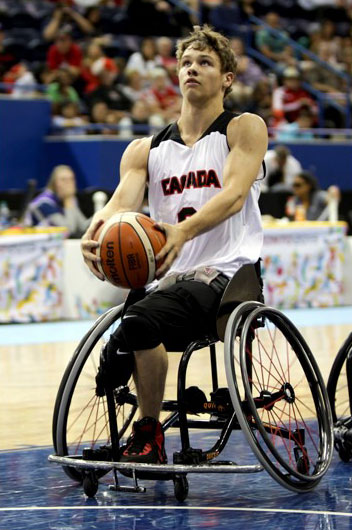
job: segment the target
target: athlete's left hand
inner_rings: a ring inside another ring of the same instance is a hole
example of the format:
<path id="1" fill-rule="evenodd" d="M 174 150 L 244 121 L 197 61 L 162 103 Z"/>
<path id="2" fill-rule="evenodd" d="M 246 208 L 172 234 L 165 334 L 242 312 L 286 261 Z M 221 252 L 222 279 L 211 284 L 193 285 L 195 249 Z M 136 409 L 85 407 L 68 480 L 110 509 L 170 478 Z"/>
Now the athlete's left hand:
<path id="1" fill-rule="evenodd" d="M 156 277 L 158 279 L 165 275 L 180 252 L 184 244 L 187 240 L 186 234 L 183 228 L 181 228 L 180 224 L 172 225 L 165 223 L 158 222 L 153 225 L 165 234 L 166 238 L 166 242 L 164 246 L 156 256 L 156 261 L 163 263 L 157 268 Z"/>

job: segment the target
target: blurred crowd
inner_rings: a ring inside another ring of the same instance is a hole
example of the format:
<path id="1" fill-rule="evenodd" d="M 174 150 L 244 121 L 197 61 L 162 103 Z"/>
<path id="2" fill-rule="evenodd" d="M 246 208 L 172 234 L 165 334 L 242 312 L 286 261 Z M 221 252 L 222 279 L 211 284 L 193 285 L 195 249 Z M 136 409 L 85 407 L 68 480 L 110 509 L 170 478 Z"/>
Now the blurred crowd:
<path id="1" fill-rule="evenodd" d="M 60 0 L 0 0 L 0 71 L 1 91 L 15 97 L 37 97 L 45 94 L 52 103 L 52 133 L 57 134 L 106 134 L 126 137 L 151 133 L 178 117 L 181 103 L 177 77 L 177 67 L 174 51 L 176 40 L 190 31 L 194 24 L 206 22 L 229 36 L 238 60 L 237 76 L 225 106 L 235 112 L 251 111 L 263 117 L 276 139 L 283 142 L 298 138 L 310 139 L 315 137 L 314 129 L 321 127 L 336 129 L 346 127 L 346 110 L 351 98 L 352 52 L 352 5 L 350 1 L 279 0 L 274 4 L 266 0 L 205 0 L 200 4 L 195 0 L 187 0 L 180 6 L 168 0 Z M 259 17 L 266 25 L 256 24 L 252 16 Z M 288 39 L 293 39 L 299 47 L 293 48 Z"/>

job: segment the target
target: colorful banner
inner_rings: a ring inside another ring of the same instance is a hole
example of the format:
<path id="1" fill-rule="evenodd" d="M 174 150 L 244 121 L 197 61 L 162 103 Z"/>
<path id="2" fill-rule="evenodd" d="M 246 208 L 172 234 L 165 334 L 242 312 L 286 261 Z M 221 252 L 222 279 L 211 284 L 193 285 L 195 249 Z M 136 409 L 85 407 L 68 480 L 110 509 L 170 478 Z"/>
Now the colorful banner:
<path id="1" fill-rule="evenodd" d="M 63 242 L 65 231 L 60 229 L 46 231 L 42 229 L 37 231 L 13 232 L 8 231 L 9 235 L 4 232 L 0 233 L 0 322 L 30 322 L 56 320 L 62 318 Z"/>
<path id="2" fill-rule="evenodd" d="M 343 274 L 345 247 L 346 240 L 345 235 L 346 227 L 344 223 L 335 223 L 303 222 L 284 225 L 266 225 L 264 231 L 264 245 L 262 255 L 262 267 L 264 283 L 265 304 L 278 308 L 319 307 L 329 307 L 343 304 Z"/>

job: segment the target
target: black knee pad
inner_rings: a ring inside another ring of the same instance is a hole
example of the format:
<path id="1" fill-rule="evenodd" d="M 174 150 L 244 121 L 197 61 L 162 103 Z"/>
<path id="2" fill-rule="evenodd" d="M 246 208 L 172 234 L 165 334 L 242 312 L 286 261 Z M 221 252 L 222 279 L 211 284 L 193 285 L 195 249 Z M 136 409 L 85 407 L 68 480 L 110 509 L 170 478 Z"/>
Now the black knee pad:
<path id="1" fill-rule="evenodd" d="M 159 331 L 159 327 L 141 313 L 134 309 L 130 310 L 127 310 L 126 314 L 123 316 L 120 327 L 122 336 L 124 341 L 128 347 L 128 349 L 133 351 L 154 348 L 162 342 Z"/>
<path id="2" fill-rule="evenodd" d="M 100 362 L 96 379 L 96 393 L 99 397 L 105 395 L 105 389 L 112 389 L 127 385 L 128 381 L 133 373 L 134 367 L 134 356 L 133 352 L 128 350 L 122 336 L 120 328 L 118 328 L 114 334 L 112 334 L 109 340 L 104 347 L 101 353 Z"/>

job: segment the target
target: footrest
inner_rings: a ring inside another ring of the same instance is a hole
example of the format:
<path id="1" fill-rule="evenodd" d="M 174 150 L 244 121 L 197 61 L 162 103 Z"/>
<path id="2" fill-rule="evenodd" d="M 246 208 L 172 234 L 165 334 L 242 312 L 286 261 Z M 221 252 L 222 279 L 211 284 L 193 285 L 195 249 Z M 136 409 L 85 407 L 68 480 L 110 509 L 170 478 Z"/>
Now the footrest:
<path id="1" fill-rule="evenodd" d="M 178 464 L 145 464 L 124 462 L 98 461 L 87 461 L 77 457 L 50 455 L 48 458 L 49 461 L 65 466 L 75 467 L 79 469 L 92 469 L 109 471 L 113 469 L 116 469 L 123 473 L 129 470 L 134 470 L 139 472 L 143 472 L 159 474 L 177 474 L 179 475 L 191 473 L 253 473 L 263 471 L 262 465 L 240 465 L 230 462 L 208 463 L 188 465 Z"/>

